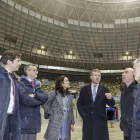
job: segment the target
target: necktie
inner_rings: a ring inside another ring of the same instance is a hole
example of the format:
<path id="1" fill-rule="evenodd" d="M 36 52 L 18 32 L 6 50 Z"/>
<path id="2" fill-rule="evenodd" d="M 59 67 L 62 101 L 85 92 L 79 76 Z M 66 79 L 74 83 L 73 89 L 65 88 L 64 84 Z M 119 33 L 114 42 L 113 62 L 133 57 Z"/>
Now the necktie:
<path id="1" fill-rule="evenodd" d="M 13 80 L 13 74 L 11 73 L 9 73 L 10 76 Z"/>
<path id="2" fill-rule="evenodd" d="M 32 87 L 34 87 L 34 83 L 35 82 L 31 81 Z"/>
<path id="3" fill-rule="evenodd" d="M 93 95 L 93 102 L 95 102 L 95 98 L 97 93 L 96 91 L 97 85 L 93 85 L 94 89 L 93 87 L 92 97 Z"/>
<path id="4" fill-rule="evenodd" d="M 12 80 L 13 91 L 14 99 L 14 114 L 15 112 L 15 86 L 13 77 L 12 73 L 9 73 L 10 76 Z"/>

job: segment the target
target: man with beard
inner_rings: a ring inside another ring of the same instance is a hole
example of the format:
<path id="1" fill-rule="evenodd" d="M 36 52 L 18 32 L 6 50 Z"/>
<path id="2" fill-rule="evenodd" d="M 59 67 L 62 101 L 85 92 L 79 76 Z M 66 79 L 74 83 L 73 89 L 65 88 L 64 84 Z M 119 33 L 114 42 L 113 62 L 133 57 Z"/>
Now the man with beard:
<path id="1" fill-rule="evenodd" d="M 83 140 L 109 140 L 109 136 L 108 132 L 107 121 L 108 119 L 106 115 L 106 104 L 108 104 L 110 106 L 114 106 L 115 104 L 115 102 L 112 96 L 109 92 L 109 90 L 108 88 L 104 86 L 99 84 L 101 79 L 101 74 L 100 70 L 96 69 L 95 69 L 91 71 L 90 78 L 92 81 L 93 82 L 89 85 L 84 86 L 81 90 L 80 95 L 77 102 L 77 106 L 79 113 L 83 120 Z"/>
<path id="2" fill-rule="evenodd" d="M 121 88 L 122 93 L 121 94 L 121 118 L 120 127 L 123 132 L 124 136 L 124 140 L 131 140 L 131 133 L 132 125 L 133 109 L 133 100 L 134 88 L 136 85 L 136 81 L 134 79 L 134 70 L 132 68 L 129 68 L 125 69 L 122 75 L 122 82 L 124 83 Z"/>
<path id="3" fill-rule="evenodd" d="M 140 58 L 138 59 L 136 59 L 133 63 L 134 65 L 133 66 L 134 70 L 135 80 L 138 81 L 138 85 L 135 89 L 134 94 L 134 99 L 133 114 L 132 129 L 131 140 L 140 140 Z"/>

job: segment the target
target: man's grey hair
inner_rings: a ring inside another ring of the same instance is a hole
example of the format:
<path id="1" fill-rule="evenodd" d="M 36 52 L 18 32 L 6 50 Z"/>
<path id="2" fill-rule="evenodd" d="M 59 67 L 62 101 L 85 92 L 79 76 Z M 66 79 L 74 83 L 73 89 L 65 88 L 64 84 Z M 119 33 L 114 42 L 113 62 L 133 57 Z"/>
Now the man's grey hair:
<path id="1" fill-rule="evenodd" d="M 135 60 L 134 59 L 133 64 L 140 64 L 140 58 L 139 58 Z"/>
<path id="2" fill-rule="evenodd" d="M 90 72 L 90 76 L 94 75 L 93 74 L 93 72 L 97 72 L 101 73 L 102 72 L 98 69 L 94 69 Z"/>
<path id="3" fill-rule="evenodd" d="M 127 70 L 127 69 L 132 71 L 133 73 L 134 71 L 134 69 L 132 68 L 128 68 L 124 69 Z"/>
<path id="4" fill-rule="evenodd" d="M 34 64 L 28 64 L 30 65 L 26 65 L 24 68 L 24 73 L 27 74 L 27 70 L 29 70 L 31 66 L 35 66 L 36 68 L 38 67 Z"/>

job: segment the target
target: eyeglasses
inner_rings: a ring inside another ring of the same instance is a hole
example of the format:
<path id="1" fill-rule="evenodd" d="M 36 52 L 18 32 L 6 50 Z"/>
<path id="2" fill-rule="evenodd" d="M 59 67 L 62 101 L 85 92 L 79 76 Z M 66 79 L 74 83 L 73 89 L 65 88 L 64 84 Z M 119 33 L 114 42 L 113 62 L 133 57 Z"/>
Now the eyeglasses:
<path id="1" fill-rule="evenodd" d="M 37 69 L 29 69 L 29 71 L 32 70 L 35 72 L 39 72 L 38 71 Z"/>

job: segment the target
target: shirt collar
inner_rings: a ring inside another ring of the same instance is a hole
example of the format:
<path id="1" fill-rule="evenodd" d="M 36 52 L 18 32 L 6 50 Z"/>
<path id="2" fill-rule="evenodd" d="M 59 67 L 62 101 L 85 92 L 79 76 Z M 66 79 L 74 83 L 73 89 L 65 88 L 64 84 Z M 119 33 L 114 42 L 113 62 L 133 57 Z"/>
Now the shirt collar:
<path id="1" fill-rule="evenodd" d="M 93 91 L 94 87 L 95 83 L 94 85 L 92 82 L 91 84 L 91 88 Z M 95 84 L 98 86 L 96 88 L 96 92 L 98 90 L 99 84 Z"/>
<path id="2" fill-rule="evenodd" d="M 9 73 L 13 73 L 11 72 L 5 67 L 5 68 L 8 72 Z"/>
<path id="3" fill-rule="evenodd" d="M 92 87 L 94 87 L 94 85 L 97 85 L 98 88 L 99 84 L 95 84 L 91 83 Z"/>
<path id="4" fill-rule="evenodd" d="M 31 80 L 31 79 L 27 77 L 27 78 L 29 81 L 30 82 L 34 80 Z"/>

